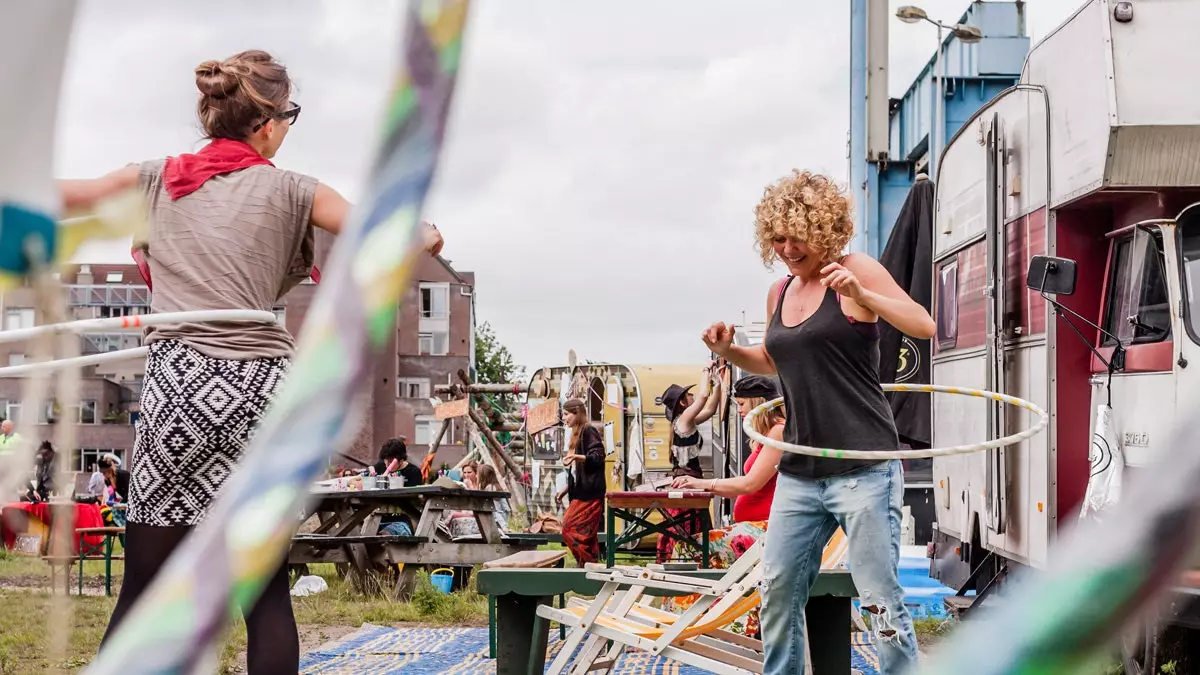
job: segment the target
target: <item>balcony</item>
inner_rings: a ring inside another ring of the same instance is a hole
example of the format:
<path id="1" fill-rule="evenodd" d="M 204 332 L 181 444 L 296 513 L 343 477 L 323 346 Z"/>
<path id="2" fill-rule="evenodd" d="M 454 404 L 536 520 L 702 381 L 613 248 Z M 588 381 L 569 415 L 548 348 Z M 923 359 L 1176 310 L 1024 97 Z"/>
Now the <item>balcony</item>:
<path id="1" fill-rule="evenodd" d="M 141 346 L 141 334 L 137 332 L 110 332 L 106 333 L 90 333 L 81 335 L 81 355 L 89 355 L 135 348 Z"/>
<path id="2" fill-rule="evenodd" d="M 151 291 L 144 286 L 118 285 L 66 285 L 68 295 L 67 299 L 69 307 L 150 307 Z"/>

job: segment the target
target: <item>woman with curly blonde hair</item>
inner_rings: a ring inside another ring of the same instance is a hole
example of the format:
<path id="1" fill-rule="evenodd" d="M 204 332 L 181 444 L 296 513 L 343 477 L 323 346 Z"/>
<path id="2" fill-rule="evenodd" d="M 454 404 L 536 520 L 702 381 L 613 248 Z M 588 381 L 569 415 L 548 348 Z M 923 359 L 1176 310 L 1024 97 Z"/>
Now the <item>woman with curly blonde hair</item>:
<path id="1" fill-rule="evenodd" d="M 747 372 L 778 376 L 788 412 L 783 437 L 789 443 L 820 447 L 887 452 L 900 448 L 892 412 L 879 384 L 879 319 L 916 338 L 932 338 L 936 326 L 927 311 L 904 293 L 879 263 L 866 255 L 843 253 L 853 234 L 851 206 L 843 190 L 828 177 L 810 172 L 797 171 L 767 187 L 755 213 L 758 252 L 766 266 L 782 261 L 790 274 L 772 286 L 767 299 L 768 328 L 762 345 L 734 346 L 734 328 L 723 323 L 712 324 L 701 337 L 710 349 Z M 823 547 L 840 525 L 848 537 L 850 571 L 877 633 L 881 673 L 897 673 L 917 662 L 917 642 L 898 576 L 903 475 L 900 460 L 838 460 L 783 453 L 769 517 L 770 529 L 764 552 L 766 594 L 761 614 L 765 675 L 799 672 L 804 669 L 804 608 L 819 571 Z"/>

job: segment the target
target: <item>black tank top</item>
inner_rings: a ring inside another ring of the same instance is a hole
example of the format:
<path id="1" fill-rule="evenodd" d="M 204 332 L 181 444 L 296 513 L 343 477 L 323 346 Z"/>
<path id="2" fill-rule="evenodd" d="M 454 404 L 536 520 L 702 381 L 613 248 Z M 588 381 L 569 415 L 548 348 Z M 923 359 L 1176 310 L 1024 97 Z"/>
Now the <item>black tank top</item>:
<path id="1" fill-rule="evenodd" d="M 784 326 L 782 310 L 791 276 L 785 285 L 765 336 L 764 345 L 775 364 L 786 407 L 785 440 L 791 443 L 829 449 L 895 451 L 899 445 L 891 408 L 879 384 L 878 368 L 880 357 L 877 330 L 860 330 L 873 325 L 853 323 L 842 311 L 838 295 L 828 288 L 820 305 L 812 316 L 795 327 Z M 867 460 L 845 460 L 814 457 L 784 451 L 779 467 L 781 472 L 814 479 L 843 474 L 879 463 Z"/>

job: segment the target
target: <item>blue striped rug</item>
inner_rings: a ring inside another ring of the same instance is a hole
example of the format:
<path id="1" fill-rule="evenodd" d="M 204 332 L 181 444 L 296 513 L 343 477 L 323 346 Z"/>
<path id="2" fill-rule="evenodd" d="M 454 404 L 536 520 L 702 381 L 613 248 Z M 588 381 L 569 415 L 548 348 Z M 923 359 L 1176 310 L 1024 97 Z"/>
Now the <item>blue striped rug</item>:
<path id="1" fill-rule="evenodd" d="M 495 662 L 488 658 L 488 632 L 486 628 L 395 628 L 365 624 L 356 632 L 303 655 L 300 671 L 306 675 L 314 674 L 423 675 L 495 674 Z M 613 672 L 617 675 L 702 675 L 706 671 L 659 656 L 652 656 L 643 652 L 626 652 Z M 854 634 L 852 641 L 852 666 L 867 675 L 878 675 L 878 660 L 867 634 Z M 551 631 L 551 655 L 558 646 L 557 631 Z"/>

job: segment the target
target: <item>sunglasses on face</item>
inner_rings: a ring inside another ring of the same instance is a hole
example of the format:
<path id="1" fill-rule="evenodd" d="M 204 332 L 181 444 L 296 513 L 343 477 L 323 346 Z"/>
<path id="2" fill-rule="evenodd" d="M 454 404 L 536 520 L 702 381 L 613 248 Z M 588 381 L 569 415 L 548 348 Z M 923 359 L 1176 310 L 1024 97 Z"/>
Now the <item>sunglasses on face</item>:
<path id="1" fill-rule="evenodd" d="M 293 102 L 289 103 L 293 106 L 284 112 L 269 116 L 261 122 L 256 125 L 252 128 L 252 132 L 256 132 L 264 126 L 270 120 L 286 121 L 289 126 L 294 125 L 301 111 L 301 106 Z"/>

